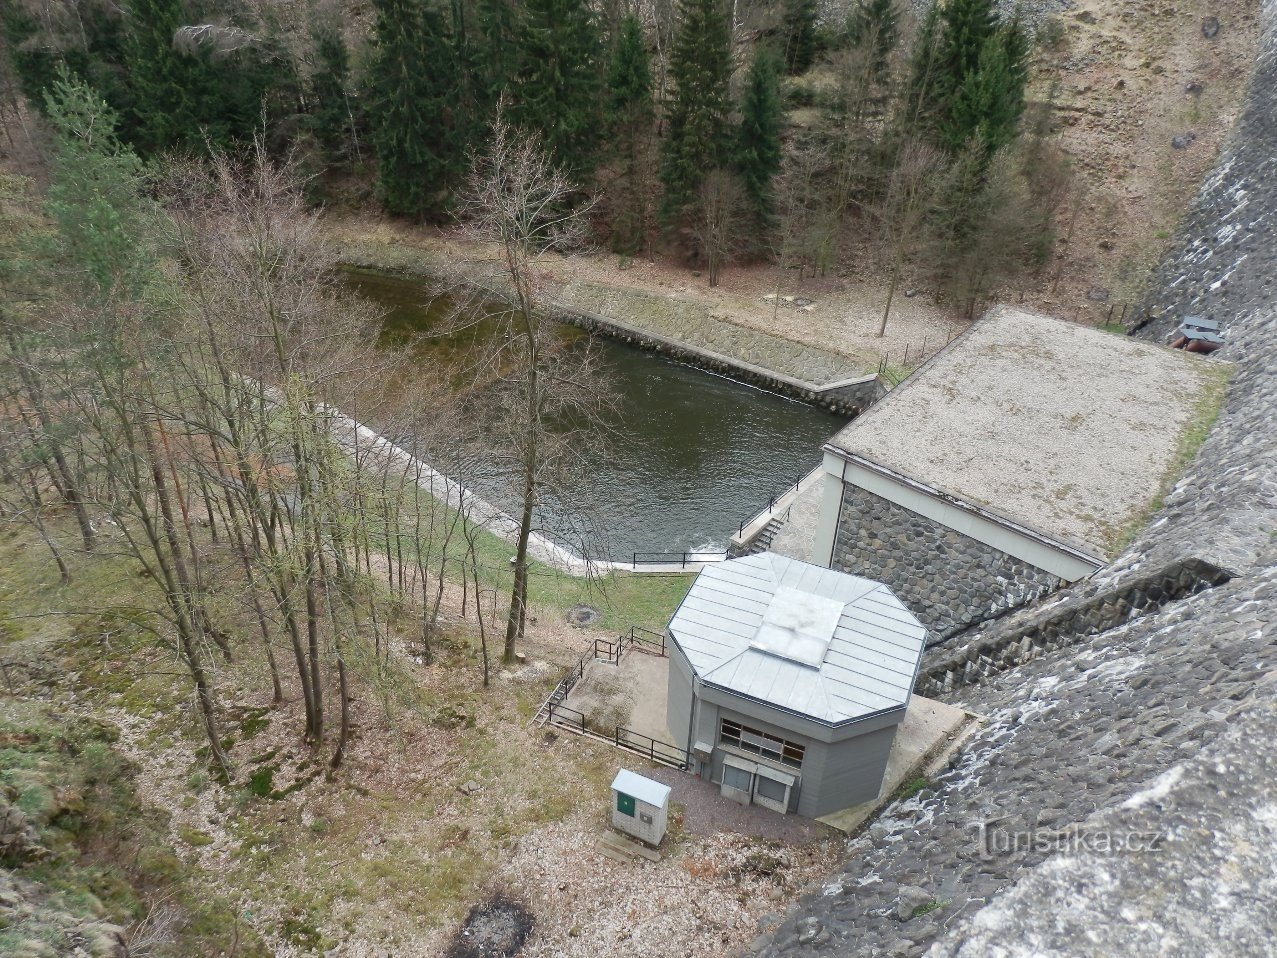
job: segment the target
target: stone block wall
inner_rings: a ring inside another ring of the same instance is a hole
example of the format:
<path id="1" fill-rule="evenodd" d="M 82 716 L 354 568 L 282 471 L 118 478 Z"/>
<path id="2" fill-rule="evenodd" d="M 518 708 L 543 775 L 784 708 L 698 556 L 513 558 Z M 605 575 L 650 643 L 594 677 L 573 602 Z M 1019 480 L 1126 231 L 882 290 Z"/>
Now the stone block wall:
<path id="1" fill-rule="evenodd" d="M 1060 578 L 858 487 L 848 484 L 844 488 L 832 560 L 833 568 L 882 581 L 894 590 L 931 633 L 929 645 L 939 644 L 961 630 L 1030 601 L 1061 586 Z"/>
<path id="2" fill-rule="evenodd" d="M 1193 557 L 1124 581 L 1113 588 L 1088 596 L 1082 590 L 1067 590 L 1048 604 L 1048 608 L 999 621 L 967 642 L 958 641 L 925 660 L 914 689 L 920 694 L 935 697 L 947 695 L 960 686 L 977 683 L 999 672 L 1009 669 L 1097 634 L 1117 628 L 1130 621 L 1157 612 L 1166 605 L 1229 582 L 1231 574 L 1201 559 Z"/>

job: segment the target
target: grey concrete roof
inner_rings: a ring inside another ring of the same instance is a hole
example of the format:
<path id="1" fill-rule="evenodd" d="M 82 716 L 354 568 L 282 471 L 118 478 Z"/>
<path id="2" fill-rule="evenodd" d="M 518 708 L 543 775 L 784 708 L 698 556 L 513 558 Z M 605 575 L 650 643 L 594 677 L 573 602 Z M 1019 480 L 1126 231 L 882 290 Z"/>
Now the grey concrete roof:
<path id="1" fill-rule="evenodd" d="M 945 493 L 1004 516 L 1059 541 L 1107 558 L 1130 525 L 1154 500 L 1164 478 L 1173 467 L 1182 436 L 1198 415 L 1197 407 L 1214 374 L 1208 360 L 1068 322 L 1003 306 L 996 308 L 830 440 L 829 447 L 855 455 Z"/>
<path id="2" fill-rule="evenodd" d="M 832 725 L 907 706 L 927 631 L 884 584 L 770 553 L 725 561 L 703 569 L 669 624 L 669 631 L 702 681 Z"/>

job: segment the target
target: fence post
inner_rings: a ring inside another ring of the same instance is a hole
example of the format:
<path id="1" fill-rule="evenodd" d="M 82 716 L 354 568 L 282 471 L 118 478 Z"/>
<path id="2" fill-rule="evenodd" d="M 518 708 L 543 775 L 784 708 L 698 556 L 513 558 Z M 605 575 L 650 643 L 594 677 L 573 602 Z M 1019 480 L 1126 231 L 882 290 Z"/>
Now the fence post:
<path id="1" fill-rule="evenodd" d="M 618 723 L 614 730 L 614 743 L 616 747 L 620 748 L 620 733 L 621 727 Z"/>

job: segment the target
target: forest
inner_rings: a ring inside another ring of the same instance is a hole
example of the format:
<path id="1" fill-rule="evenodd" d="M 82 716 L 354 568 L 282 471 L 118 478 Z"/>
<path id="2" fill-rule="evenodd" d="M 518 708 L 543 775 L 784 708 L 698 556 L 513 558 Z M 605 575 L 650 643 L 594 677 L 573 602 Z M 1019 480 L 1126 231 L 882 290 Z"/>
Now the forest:
<path id="1" fill-rule="evenodd" d="M 471 158 L 489 137 L 499 103 L 511 127 L 536 137 L 582 199 L 593 197 L 590 240 L 627 256 L 660 250 L 705 271 L 714 286 L 725 262 L 766 260 L 819 273 L 856 261 L 888 278 L 888 304 L 906 270 L 932 283 L 939 299 L 971 316 L 997 289 L 1045 264 L 1070 183 L 1069 165 L 1054 136 L 1049 99 L 1033 104 L 1026 95 L 1038 47 L 1058 40 L 1058 32 L 1000 15 L 995 0 L 955 0 L 918 11 L 901 0 L 861 0 L 822 20 L 814 0 L 788 0 L 774 6 L 689 0 L 637 8 L 575 0 L 374 0 L 369 11 L 316 2 L 300 19 L 264 4 L 136 0 L 120 5 L 91 0 L 47 4 L 21 1 L 8 5 L 3 23 L 5 108 L 16 113 L 19 93 L 41 110 L 61 68 L 93 87 L 118 115 L 120 139 L 144 159 L 245 145 L 260 130 L 273 157 L 294 156 L 307 181 L 308 201 L 334 208 L 377 202 L 387 213 L 419 222 L 452 223 Z"/>

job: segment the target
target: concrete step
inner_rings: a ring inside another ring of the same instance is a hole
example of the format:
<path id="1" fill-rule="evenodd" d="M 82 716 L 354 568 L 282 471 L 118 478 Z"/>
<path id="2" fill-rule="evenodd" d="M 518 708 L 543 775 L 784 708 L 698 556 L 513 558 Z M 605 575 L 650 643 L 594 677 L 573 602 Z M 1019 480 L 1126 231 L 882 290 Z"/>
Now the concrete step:
<path id="1" fill-rule="evenodd" d="M 768 551 L 775 536 L 783 525 L 783 519 L 773 517 L 750 543 L 746 554 L 753 555 Z"/>
<path id="2" fill-rule="evenodd" d="M 602 835 L 599 843 L 600 849 L 605 856 L 617 860 L 614 856 L 624 856 L 621 860 L 630 861 L 636 858 L 642 858 L 652 862 L 659 862 L 661 858 L 660 852 L 610 829 Z"/>

